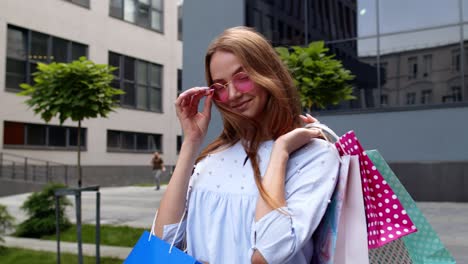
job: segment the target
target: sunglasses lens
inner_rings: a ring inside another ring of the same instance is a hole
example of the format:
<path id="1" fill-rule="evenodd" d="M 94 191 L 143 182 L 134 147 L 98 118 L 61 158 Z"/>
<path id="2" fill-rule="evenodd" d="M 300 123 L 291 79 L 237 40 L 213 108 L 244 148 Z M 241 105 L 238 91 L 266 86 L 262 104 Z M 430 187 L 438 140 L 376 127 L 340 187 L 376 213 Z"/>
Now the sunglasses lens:
<path id="1" fill-rule="evenodd" d="M 216 83 L 212 85 L 209 88 L 214 90 L 214 92 L 213 96 L 214 100 L 221 102 L 226 102 L 228 99 L 228 91 L 226 87 L 220 84 Z"/>
<path id="2" fill-rule="evenodd" d="M 238 73 L 233 79 L 233 83 L 237 90 L 241 92 L 248 92 L 252 90 L 254 86 L 252 81 L 251 81 L 249 77 L 246 73 L 240 72 L 242 73 Z"/>

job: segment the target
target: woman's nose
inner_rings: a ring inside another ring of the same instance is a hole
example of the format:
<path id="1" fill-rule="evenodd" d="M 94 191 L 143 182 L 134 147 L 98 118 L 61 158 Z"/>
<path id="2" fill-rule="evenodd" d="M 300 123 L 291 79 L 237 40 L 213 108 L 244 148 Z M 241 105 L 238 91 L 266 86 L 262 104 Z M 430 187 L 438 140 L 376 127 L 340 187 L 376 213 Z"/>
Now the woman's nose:
<path id="1" fill-rule="evenodd" d="M 230 101 L 234 100 L 242 95 L 242 93 L 237 90 L 233 83 L 234 82 L 231 82 L 227 84 L 227 87 L 229 95 L 229 101 Z"/>

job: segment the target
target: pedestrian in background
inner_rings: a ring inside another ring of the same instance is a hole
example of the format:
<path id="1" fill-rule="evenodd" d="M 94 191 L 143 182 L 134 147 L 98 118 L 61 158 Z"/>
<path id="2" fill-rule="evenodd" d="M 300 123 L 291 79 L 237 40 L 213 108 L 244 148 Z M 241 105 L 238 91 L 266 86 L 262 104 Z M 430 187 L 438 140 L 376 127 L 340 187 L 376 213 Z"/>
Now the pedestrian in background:
<path id="1" fill-rule="evenodd" d="M 158 152 L 155 152 L 152 159 L 152 163 L 153 173 L 155 180 L 156 185 L 155 190 L 159 190 L 160 188 L 160 180 L 162 172 L 166 171 L 165 170 L 165 168 L 163 160 Z"/>

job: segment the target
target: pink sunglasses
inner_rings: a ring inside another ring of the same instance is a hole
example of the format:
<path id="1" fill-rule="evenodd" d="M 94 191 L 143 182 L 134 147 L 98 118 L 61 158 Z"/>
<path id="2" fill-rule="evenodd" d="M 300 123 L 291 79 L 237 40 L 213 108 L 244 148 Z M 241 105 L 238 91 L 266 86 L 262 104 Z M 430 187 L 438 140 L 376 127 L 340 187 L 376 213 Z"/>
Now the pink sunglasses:
<path id="1" fill-rule="evenodd" d="M 248 74 L 244 72 L 239 72 L 234 75 L 230 81 L 225 84 L 216 83 L 212 84 L 209 88 L 214 91 L 213 98 L 215 100 L 222 103 L 226 103 L 229 99 L 229 90 L 228 86 L 231 82 L 237 91 L 244 93 L 251 91 L 254 87 L 254 85 L 250 78 Z"/>

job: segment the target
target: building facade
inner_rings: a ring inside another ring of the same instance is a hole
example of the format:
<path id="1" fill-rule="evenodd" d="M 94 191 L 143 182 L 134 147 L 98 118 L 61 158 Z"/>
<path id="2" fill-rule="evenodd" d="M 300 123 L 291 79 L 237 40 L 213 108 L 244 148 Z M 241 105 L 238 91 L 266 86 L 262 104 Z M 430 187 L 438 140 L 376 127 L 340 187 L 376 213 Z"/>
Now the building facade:
<path id="1" fill-rule="evenodd" d="M 263 34 L 276 46 L 304 45 L 312 41 L 323 40 L 330 50 L 356 77 L 353 82 L 355 99 L 323 110 L 316 109 L 313 114 L 339 134 L 354 130 L 366 149 L 378 149 L 390 164 L 402 181 L 416 200 L 453 201 L 468 201 L 468 138 L 468 96 L 467 73 L 468 63 L 465 41 L 468 37 L 468 0 L 433 1 L 421 0 L 416 1 L 346 0 L 251 0 L 235 1 L 201 0 L 196 3 L 186 2 L 184 6 L 184 88 L 203 81 L 203 56 L 210 41 L 226 28 L 241 25 L 251 26 Z M 221 124 L 217 116 L 209 132 L 210 140 L 219 135 Z"/>
<path id="2" fill-rule="evenodd" d="M 81 158 L 84 169 L 84 185 L 99 184 L 103 185 L 126 184 L 151 181 L 150 160 L 154 151 L 161 152 L 166 164 L 170 166 L 175 164 L 181 139 L 181 132 L 174 109 L 173 103 L 181 89 L 182 47 L 178 31 L 178 11 L 180 2 L 163 0 L 48 0 L 40 1 L 18 0 L 5 0 L 0 3 L 0 82 L 0 145 L 2 176 L 28 180 L 32 177 L 31 164 L 38 163 L 36 170 L 45 169 L 38 161 L 49 162 L 46 164 L 76 165 L 77 133 L 77 123 L 68 120 L 60 127 L 57 118 L 46 124 L 25 105 L 26 98 L 16 95 L 20 91 L 19 83 L 32 83 L 31 75 L 39 62 L 69 62 L 81 56 L 85 56 L 96 63 L 118 66 L 112 85 L 125 91 L 120 100 L 120 107 L 108 117 L 84 120 L 82 133 L 83 151 Z M 69 180 L 74 177 L 74 168 L 68 168 Z M 11 176 L 11 170 L 15 170 L 15 174 Z"/>

